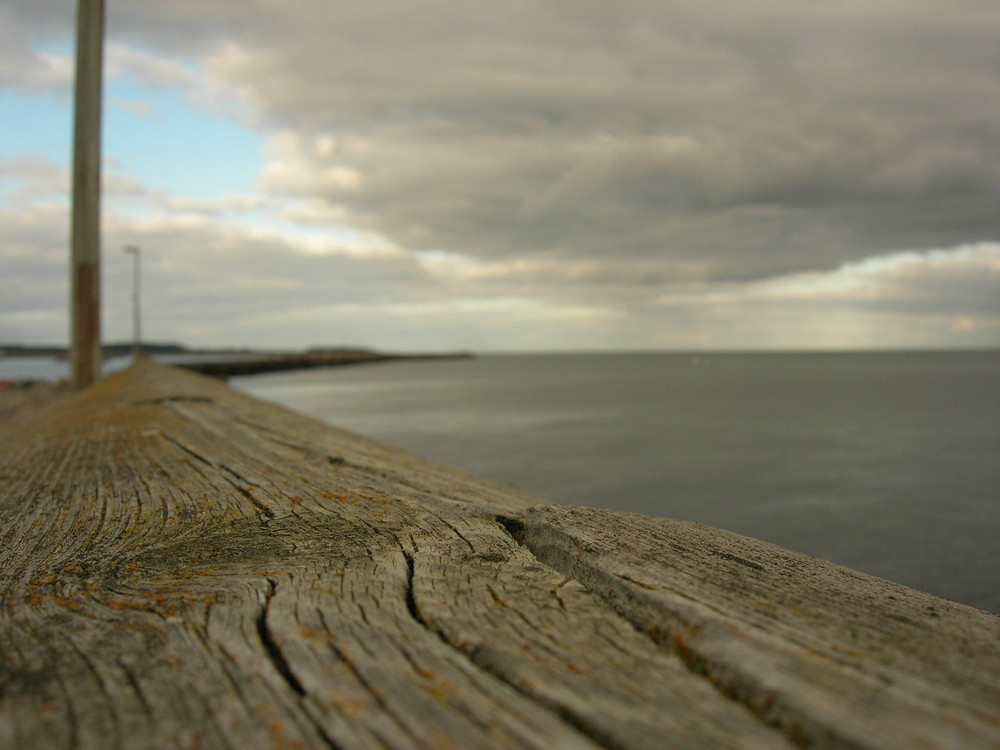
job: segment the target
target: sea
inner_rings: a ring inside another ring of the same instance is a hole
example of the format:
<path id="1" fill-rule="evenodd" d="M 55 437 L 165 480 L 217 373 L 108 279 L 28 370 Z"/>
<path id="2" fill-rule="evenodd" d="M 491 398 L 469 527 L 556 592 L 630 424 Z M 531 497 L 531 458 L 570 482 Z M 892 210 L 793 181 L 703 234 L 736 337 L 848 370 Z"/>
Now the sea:
<path id="1" fill-rule="evenodd" d="M 699 522 L 766 541 L 995 613 L 1000 613 L 1000 351 L 769 353 L 665 353 L 482 355 L 469 359 L 400 361 L 232 378 L 231 384 L 246 392 L 396 446 L 518 488 L 549 502 L 599 507 Z"/>

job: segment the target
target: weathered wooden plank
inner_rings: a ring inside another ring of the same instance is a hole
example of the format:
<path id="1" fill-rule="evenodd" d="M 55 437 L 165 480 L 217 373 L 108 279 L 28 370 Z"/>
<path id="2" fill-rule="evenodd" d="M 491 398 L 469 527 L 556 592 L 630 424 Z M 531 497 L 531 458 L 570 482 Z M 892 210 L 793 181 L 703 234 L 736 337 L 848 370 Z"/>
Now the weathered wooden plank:
<path id="1" fill-rule="evenodd" d="M 673 655 L 654 647 L 652 642 L 622 618 L 609 616 L 608 605 L 578 583 L 542 564 L 509 536 L 497 534 L 495 520 L 472 517 L 449 518 L 442 514 L 435 555 L 418 557 L 413 591 L 419 618 L 470 657 L 475 664 L 494 674 L 543 705 L 549 706 L 606 746 L 658 748 L 763 747 L 782 746 L 769 730 L 748 724 L 745 709 L 718 699 L 720 694 Z M 453 526 L 459 533 L 447 533 Z"/>
<path id="2" fill-rule="evenodd" d="M 70 390 L 66 382 L 12 381 L 0 380 L 0 433 L 15 429 L 21 421 L 34 418 L 40 407 L 65 397 Z"/>
<path id="3" fill-rule="evenodd" d="M 695 670 L 709 677 L 719 688 L 805 744 L 844 747 L 925 747 L 1000 748 L 1000 617 L 752 539 L 695 524 L 590 509 L 549 506 L 529 509 L 521 521 L 510 522 L 516 536 L 539 559 L 597 592 L 638 628 L 677 653 Z"/>
<path id="4" fill-rule="evenodd" d="M 795 742 L 840 747 L 986 747 L 997 740 L 995 618 L 755 542 L 696 526 L 595 511 L 539 505 L 535 499 L 247 397 L 207 378 L 146 364 L 111 377 L 0 439 L 0 746 L 24 748 L 265 747 L 410 748 L 451 747 L 784 748 Z M 905 622 L 850 608 L 870 595 L 897 596 Z M 934 627 L 923 627 L 914 615 L 928 605 L 942 614 Z M 945 632 L 962 627 L 962 641 L 947 643 Z"/>

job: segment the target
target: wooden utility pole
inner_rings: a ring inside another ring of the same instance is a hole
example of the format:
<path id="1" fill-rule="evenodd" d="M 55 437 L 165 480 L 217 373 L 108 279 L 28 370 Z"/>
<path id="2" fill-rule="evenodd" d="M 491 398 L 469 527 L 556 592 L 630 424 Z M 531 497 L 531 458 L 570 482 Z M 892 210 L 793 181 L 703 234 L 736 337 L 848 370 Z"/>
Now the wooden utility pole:
<path id="1" fill-rule="evenodd" d="M 86 387 L 98 379 L 101 365 L 100 336 L 100 214 L 101 168 L 101 126 L 104 28 L 105 22 L 105 0 L 78 0 L 73 179 L 72 198 L 71 261 L 71 346 L 73 387 L 78 390 Z"/>

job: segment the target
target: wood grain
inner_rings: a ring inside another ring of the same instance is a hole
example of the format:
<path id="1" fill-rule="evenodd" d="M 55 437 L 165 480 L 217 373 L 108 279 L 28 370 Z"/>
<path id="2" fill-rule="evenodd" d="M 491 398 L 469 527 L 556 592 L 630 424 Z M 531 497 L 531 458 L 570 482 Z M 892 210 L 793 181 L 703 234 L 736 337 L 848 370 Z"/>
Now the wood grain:
<path id="1" fill-rule="evenodd" d="M 997 634 L 999 618 L 750 540 L 699 526 L 593 510 L 558 507 L 244 396 L 209 378 L 145 363 L 104 380 L 0 436 L 0 748 L 591 748 L 1000 747 Z"/>

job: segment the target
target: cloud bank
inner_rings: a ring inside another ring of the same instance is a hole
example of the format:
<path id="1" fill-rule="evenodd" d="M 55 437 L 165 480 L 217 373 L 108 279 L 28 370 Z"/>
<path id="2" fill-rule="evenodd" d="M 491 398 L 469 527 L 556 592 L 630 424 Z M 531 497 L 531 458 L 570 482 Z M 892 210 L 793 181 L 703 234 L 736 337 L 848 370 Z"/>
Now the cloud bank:
<path id="1" fill-rule="evenodd" d="M 196 201 L 126 180 L 109 196 L 108 245 L 126 238 L 157 249 L 148 271 L 157 275 L 163 309 L 193 309 L 170 317 L 176 337 L 197 341 L 284 341 L 305 344 L 352 339 L 362 343 L 514 348 L 997 345 L 997 251 L 1000 234 L 1000 7 L 990 0 L 839 0 L 824 4 L 779 0 L 747 4 L 677 1 L 460 3 L 455 0 L 245 3 L 236 14 L 222 1 L 159 3 L 136 0 L 111 8 L 112 65 L 153 86 L 174 86 L 267 136 L 266 165 L 243 194 Z M 63 2 L 17 0 L 4 8 L 3 86 L 25 91 L 63 90 L 68 65 L 43 42 L 68 33 Z M 42 193 L 59 165 L 39 163 L 38 180 L 5 193 L 4 253 L 17 260 L 18 275 L 51 291 L 53 260 L 62 250 L 57 231 L 40 229 L 59 204 Z M 24 293 L 1 314 L 6 337 L 39 331 L 43 295 Z M 23 263 L 17 247 L 52 248 Z M 17 173 L 20 157 L 5 161 L 6 174 Z M 45 320 L 59 318 L 54 297 Z M 25 214 L 26 189 L 37 193 Z"/>

